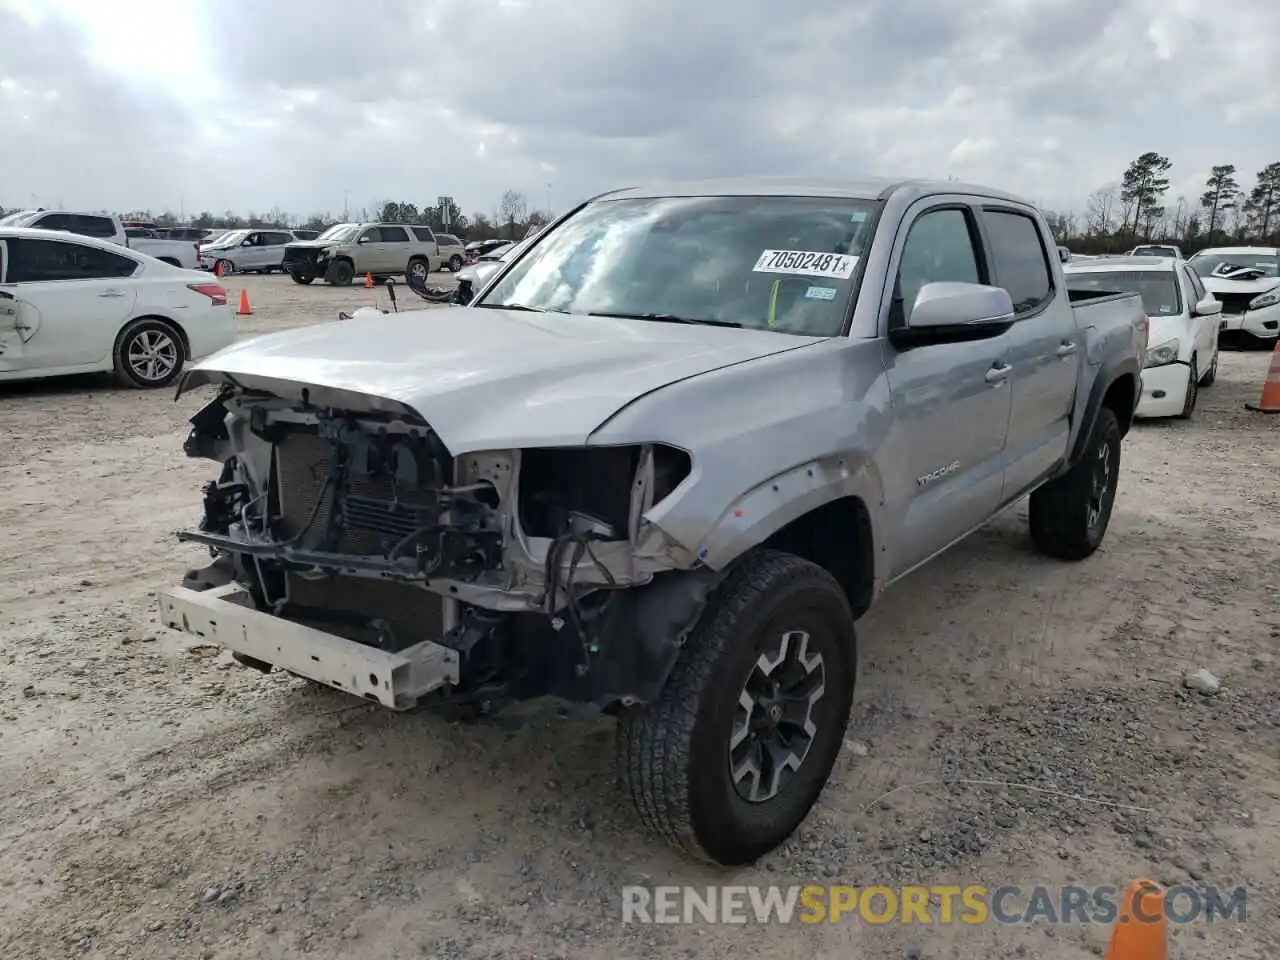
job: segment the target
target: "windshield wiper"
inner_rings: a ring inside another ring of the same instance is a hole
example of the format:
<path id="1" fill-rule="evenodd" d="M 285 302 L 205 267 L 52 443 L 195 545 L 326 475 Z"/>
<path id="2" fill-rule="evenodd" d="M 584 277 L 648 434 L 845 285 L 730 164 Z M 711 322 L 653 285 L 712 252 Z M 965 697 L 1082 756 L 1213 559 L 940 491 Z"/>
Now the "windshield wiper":
<path id="1" fill-rule="evenodd" d="M 739 322 L 715 319 L 701 318 L 690 318 L 671 314 L 655 313 L 596 312 L 587 314 L 590 316 L 606 318 L 629 319 L 696 325 L 706 325 L 722 327 L 740 328 L 744 326 Z"/>
<path id="2" fill-rule="evenodd" d="M 531 312 L 544 313 L 548 312 L 546 309 L 518 303 L 505 304 L 499 303 L 484 303 L 476 304 L 477 308 L 485 308 L 502 309 L 523 312 Z"/>

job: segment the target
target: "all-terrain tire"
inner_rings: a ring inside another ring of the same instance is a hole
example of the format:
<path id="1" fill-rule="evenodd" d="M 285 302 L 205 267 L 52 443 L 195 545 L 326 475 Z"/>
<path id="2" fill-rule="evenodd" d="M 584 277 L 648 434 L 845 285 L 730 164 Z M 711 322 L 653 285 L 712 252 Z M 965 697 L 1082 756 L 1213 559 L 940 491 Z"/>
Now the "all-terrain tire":
<path id="1" fill-rule="evenodd" d="M 117 337 L 113 351 L 113 369 L 117 381 L 126 386 L 139 389 L 155 389 L 167 386 L 180 374 L 186 359 L 186 347 L 182 337 L 172 325 L 158 320 L 143 318 L 128 324 Z"/>
<path id="2" fill-rule="evenodd" d="M 1105 535 L 1114 504 L 1120 463 L 1121 438 L 1118 420 L 1111 408 L 1103 407 L 1098 411 L 1084 454 L 1068 472 L 1033 491 L 1030 498 L 1030 531 L 1033 542 L 1040 552 L 1058 559 L 1076 561 L 1087 558 L 1099 547 Z M 1106 473 L 1098 488 L 1099 474 L 1103 469 Z"/>
<path id="3" fill-rule="evenodd" d="M 291 279 L 297 284 L 304 285 L 310 285 L 315 279 L 314 274 L 303 272 L 290 272 Z"/>
<path id="4" fill-rule="evenodd" d="M 816 565 L 790 554 L 764 550 L 748 554 L 715 590 L 687 641 L 660 697 L 652 703 L 624 710 L 619 721 L 616 759 L 618 771 L 644 824 L 676 849 L 703 860 L 726 865 L 750 863 L 783 843 L 804 819 L 824 788 L 841 747 L 848 721 L 856 673 L 855 623 L 844 592 L 832 576 Z M 821 666 L 808 674 L 823 689 L 808 715 L 815 729 L 799 765 L 777 793 L 761 801 L 744 797 L 731 772 L 730 739 L 743 722 L 755 716 L 739 706 L 749 680 L 756 681 L 759 665 L 777 641 L 785 654 L 788 636 L 811 664 L 821 653 Z"/>
<path id="5" fill-rule="evenodd" d="M 347 260 L 336 260 L 329 265 L 326 271 L 325 278 L 326 282 L 334 286 L 348 286 L 352 283 L 354 276 L 354 266 Z"/>

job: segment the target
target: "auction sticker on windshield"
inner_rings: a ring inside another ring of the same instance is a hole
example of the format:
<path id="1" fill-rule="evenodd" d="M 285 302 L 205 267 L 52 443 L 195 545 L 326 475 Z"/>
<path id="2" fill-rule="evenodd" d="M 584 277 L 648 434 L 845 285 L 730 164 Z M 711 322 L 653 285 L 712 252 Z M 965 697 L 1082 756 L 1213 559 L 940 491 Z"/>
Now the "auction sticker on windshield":
<path id="1" fill-rule="evenodd" d="M 753 272 L 760 272 L 801 276 L 849 279 L 858 261 L 858 257 L 842 254 L 795 250 L 764 250 L 753 268 Z"/>

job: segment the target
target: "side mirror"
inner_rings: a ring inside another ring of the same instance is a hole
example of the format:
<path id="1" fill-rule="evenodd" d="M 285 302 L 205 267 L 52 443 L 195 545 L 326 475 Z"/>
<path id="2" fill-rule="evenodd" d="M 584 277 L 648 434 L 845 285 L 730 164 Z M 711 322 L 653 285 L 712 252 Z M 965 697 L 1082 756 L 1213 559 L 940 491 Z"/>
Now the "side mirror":
<path id="1" fill-rule="evenodd" d="M 1057 249 L 1059 258 L 1062 263 L 1067 263 L 1071 261 L 1072 257 L 1071 251 L 1064 246 L 1058 246 Z"/>
<path id="2" fill-rule="evenodd" d="M 366 244 L 371 242 L 371 237 L 367 236 L 362 236 L 357 240 L 358 244 Z"/>
<path id="3" fill-rule="evenodd" d="M 997 336 L 1007 330 L 1014 320 L 1015 313 L 1009 293 L 1003 288 L 964 282 L 936 282 L 926 284 L 920 289 L 905 326 L 890 330 L 889 339 L 898 347 L 909 347 L 937 343 L 967 341 Z"/>
<path id="4" fill-rule="evenodd" d="M 247 238 L 239 244 L 243 247 L 248 247 L 253 245 L 251 238 Z"/>
<path id="5" fill-rule="evenodd" d="M 471 281 L 466 279 L 458 281 L 458 286 L 455 293 L 454 302 L 463 305 L 467 305 L 474 297 L 474 289 Z"/>
<path id="6" fill-rule="evenodd" d="M 1211 295 L 1198 303 L 1193 310 L 1193 314 L 1197 316 L 1213 316 L 1222 313 L 1222 303 Z"/>

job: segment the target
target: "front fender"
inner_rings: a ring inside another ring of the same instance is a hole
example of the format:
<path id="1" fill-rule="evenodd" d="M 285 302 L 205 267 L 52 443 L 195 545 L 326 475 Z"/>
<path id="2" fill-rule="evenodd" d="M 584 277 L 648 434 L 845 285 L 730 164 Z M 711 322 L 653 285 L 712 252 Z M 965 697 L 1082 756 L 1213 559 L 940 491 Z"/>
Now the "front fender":
<path id="1" fill-rule="evenodd" d="M 715 570 L 723 569 L 748 550 L 762 543 L 793 521 L 831 502 L 848 497 L 858 497 L 870 515 L 873 539 L 885 528 L 880 521 L 884 505 L 882 483 L 873 463 L 864 453 L 851 453 L 817 459 L 793 467 L 744 492 L 717 519 L 696 549 L 699 561 Z M 876 559 L 875 579 L 883 579 L 881 543 L 873 543 L 873 555 Z"/>

